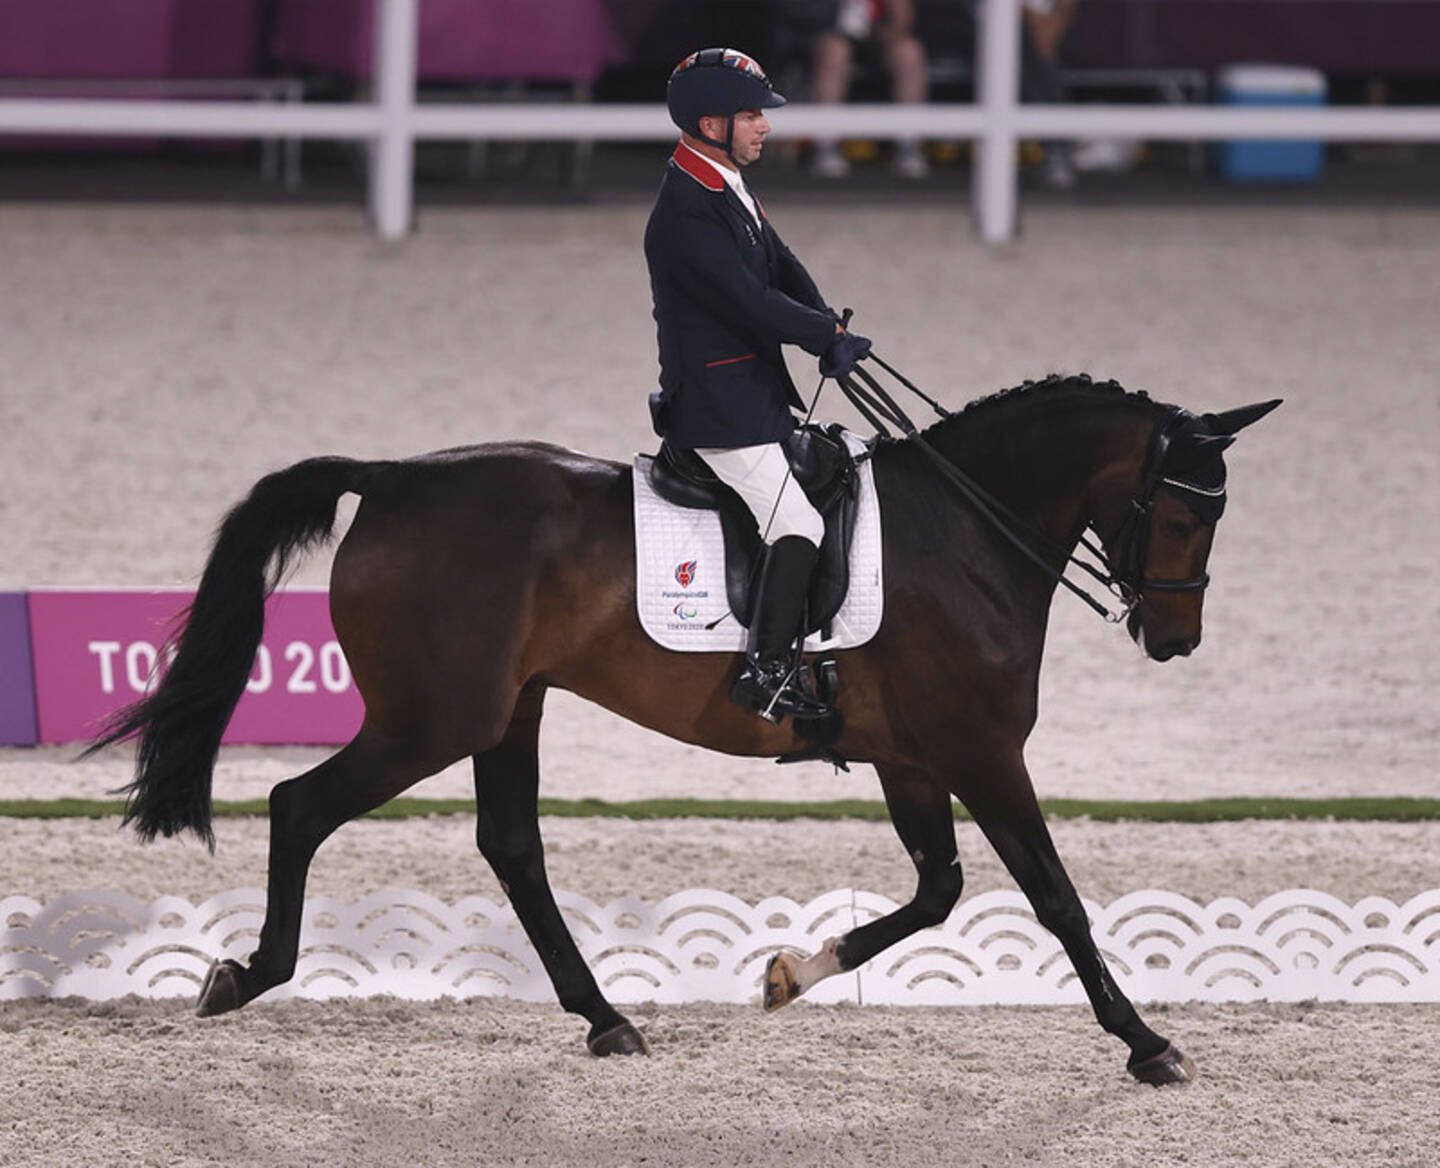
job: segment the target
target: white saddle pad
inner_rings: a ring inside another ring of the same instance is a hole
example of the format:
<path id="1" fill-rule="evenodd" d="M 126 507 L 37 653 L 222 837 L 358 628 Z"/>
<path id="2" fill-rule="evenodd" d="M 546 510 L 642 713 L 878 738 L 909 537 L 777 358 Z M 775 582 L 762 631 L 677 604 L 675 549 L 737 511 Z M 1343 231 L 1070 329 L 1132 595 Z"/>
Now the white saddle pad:
<path id="1" fill-rule="evenodd" d="M 637 589 L 637 609 L 641 625 L 652 639 L 667 649 L 681 651 L 732 652 L 744 650 L 748 633 L 729 612 L 725 580 L 724 546 L 720 520 L 715 511 L 681 508 L 656 495 L 648 479 L 648 456 L 636 456 L 634 470 Z M 829 640 L 813 633 L 806 641 L 806 651 L 853 648 L 871 640 L 880 625 L 883 612 L 883 586 L 880 512 L 869 458 L 860 463 L 856 523 L 851 551 L 849 592 L 833 621 Z M 856 435 L 844 434 L 852 453 L 864 451 L 864 444 Z"/>

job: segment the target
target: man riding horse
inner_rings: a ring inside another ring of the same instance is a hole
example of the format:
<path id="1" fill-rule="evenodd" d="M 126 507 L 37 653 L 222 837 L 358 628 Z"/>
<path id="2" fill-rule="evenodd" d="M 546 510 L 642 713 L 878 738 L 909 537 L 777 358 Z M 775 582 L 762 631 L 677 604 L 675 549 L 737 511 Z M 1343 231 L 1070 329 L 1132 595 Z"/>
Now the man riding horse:
<path id="1" fill-rule="evenodd" d="M 562 914 L 546 874 L 539 818 L 539 737 L 547 692 L 563 689 L 671 738 L 736 755 L 776 758 L 800 746 L 799 728 L 762 725 L 716 695 L 733 669 L 726 653 L 672 653 L 649 638 L 637 620 L 634 467 L 539 443 L 509 441 L 406 459 L 311 458 L 267 475 L 226 515 L 159 685 L 114 717 L 91 748 L 139 737 L 126 817 L 146 840 L 191 829 L 214 847 L 212 781 L 222 735 L 246 689 L 264 633 L 266 599 L 295 557 L 331 537 L 344 494 L 362 497 L 331 568 L 331 620 L 365 708 L 356 736 L 336 754 L 272 789 L 265 917 L 255 951 L 239 960 L 240 933 L 220 939 L 196 1009 L 203 1017 L 230 1012 L 292 979 L 299 968 L 306 880 L 317 849 L 336 829 L 467 756 L 474 767 L 478 846 L 497 875 L 564 1008 L 588 1021 L 587 1046 L 597 1056 L 645 1053 L 644 1035 L 610 1003 Z M 1038 715 L 1039 679 L 1052 596 L 1082 538 L 1137 643 L 1157 662 L 1188 655 L 1200 642 L 1209 553 L 1226 494 L 1225 449 L 1279 400 L 1198 415 L 1078 374 L 1017 385 L 872 452 L 871 471 L 886 508 L 883 623 L 872 640 L 845 652 L 846 715 L 835 749 L 838 756 L 874 765 L 892 821 L 919 880 L 912 900 L 830 939 L 810 957 L 787 953 L 730 954 L 734 975 L 776 1008 L 946 919 L 963 891 L 952 800 L 965 806 L 1064 952 L 1102 1027 L 1125 1044 L 1130 1075 L 1156 1085 L 1192 1080 L 1192 1060 L 1144 1022 L 1110 971 L 1051 838 L 1023 754 Z M 821 707 L 795 686 L 787 659 L 819 530 L 791 480 L 780 443 L 794 431 L 795 392 L 779 356 L 782 342 L 820 353 L 826 375 L 854 372 L 869 343 L 847 332 L 745 191 L 738 167 L 758 157 L 768 128 L 763 111 L 781 103 L 754 62 L 728 50 L 705 50 L 684 62 L 671 80 L 670 107 L 685 134 L 665 177 L 646 236 L 663 366 L 656 425 L 670 444 L 699 453 L 747 502 L 770 545 L 745 668 L 733 691 L 740 704 L 801 719 Z"/>
<path id="2" fill-rule="evenodd" d="M 823 376 L 846 375 L 871 349 L 868 339 L 847 331 L 802 264 L 781 240 L 739 172 L 760 158 L 770 127 L 764 111 L 786 104 L 754 59 L 732 49 L 709 48 L 690 55 L 672 72 L 666 96 L 670 116 L 683 133 L 665 172 L 644 236 L 658 333 L 661 390 L 651 398 L 655 429 L 673 449 L 694 451 L 751 509 L 766 547 L 750 622 L 745 666 L 732 686 L 731 699 L 771 720 L 825 718 L 831 711 L 797 683 L 791 655 L 823 532 L 823 521 L 791 474 L 783 442 L 797 427 L 791 408 L 805 408 L 787 371 L 780 345 L 794 344 L 819 357 Z"/>

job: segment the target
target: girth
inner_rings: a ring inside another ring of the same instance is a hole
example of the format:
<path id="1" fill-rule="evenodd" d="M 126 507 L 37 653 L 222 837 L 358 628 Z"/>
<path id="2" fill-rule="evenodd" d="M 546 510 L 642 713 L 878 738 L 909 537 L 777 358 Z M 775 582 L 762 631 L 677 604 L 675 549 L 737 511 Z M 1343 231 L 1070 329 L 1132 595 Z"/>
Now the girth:
<path id="1" fill-rule="evenodd" d="M 825 531 L 809 592 L 805 634 L 826 630 L 845 599 L 849 583 L 849 567 L 859 484 L 856 461 L 841 434 L 840 424 L 824 428 L 812 424 L 796 430 L 783 444 L 795 478 L 823 519 Z M 658 454 L 649 461 L 649 481 L 658 495 L 679 507 L 718 511 L 724 541 L 727 599 L 733 616 L 748 629 L 763 547 L 755 517 L 741 498 L 718 478 L 700 456 L 689 450 L 677 450 L 663 442 Z"/>

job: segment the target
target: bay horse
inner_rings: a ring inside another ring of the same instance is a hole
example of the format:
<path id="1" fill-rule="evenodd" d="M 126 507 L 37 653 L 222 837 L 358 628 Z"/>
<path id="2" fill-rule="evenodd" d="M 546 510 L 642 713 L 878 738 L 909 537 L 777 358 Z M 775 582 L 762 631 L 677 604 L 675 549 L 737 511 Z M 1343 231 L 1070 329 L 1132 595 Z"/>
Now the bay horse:
<path id="1" fill-rule="evenodd" d="M 214 964 L 200 992 L 198 1014 L 231 1012 L 294 975 L 307 871 L 317 847 L 340 826 L 468 755 L 473 761 L 479 843 L 552 980 L 561 1006 L 590 1023 L 586 1044 L 596 1056 L 647 1052 L 644 1036 L 605 999 L 557 909 L 545 870 L 538 818 L 538 738 L 546 690 L 563 688 L 669 737 L 736 755 L 774 758 L 804 747 L 792 724 L 772 725 L 728 700 L 739 654 L 673 653 L 650 641 L 636 618 L 632 467 L 537 443 L 507 441 L 395 461 L 312 458 L 262 478 L 222 523 L 168 670 L 152 693 L 116 716 L 90 750 L 139 735 L 126 816 L 144 840 L 192 829 L 213 847 L 210 788 L 221 735 L 245 687 L 263 630 L 264 602 L 296 555 L 330 537 L 340 496 L 354 491 L 362 502 L 332 562 L 331 617 L 366 708 L 359 733 L 328 760 L 270 792 L 267 907 L 257 950 L 245 961 Z M 914 898 L 890 914 L 832 939 L 810 959 L 778 954 L 765 977 L 766 1006 L 782 1005 L 828 975 L 857 968 L 900 939 L 945 920 L 963 890 L 950 799 L 963 803 L 1069 958 L 1102 1027 L 1127 1044 L 1129 1072 L 1150 1084 L 1187 1082 L 1194 1063 L 1142 1021 L 1098 954 L 1082 904 L 1052 844 L 1022 753 L 1037 716 L 1038 680 L 1050 604 L 1060 569 L 1088 527 L 1131 602 L 1128 631 L 1156 661 L 1189 654 L 1200 642 L 1205 570 L 1224 492 L 1223 448 L 1278 401 L 1198 417 L 1110 383 L 1056 376 L 986 397 L 922 431 L 932 451 L 908 441 L 878 441 L 872 463 L 883 516 L 884 620 L 871 642 L 837 655 L 843 727 L 833 749 L 875 767 L 894 826 L 919 876 Z M 1044 571 L 968 500 L 949 488 L 932 461 L 935 451 L 1006 508 L 1054 570 Z"/>

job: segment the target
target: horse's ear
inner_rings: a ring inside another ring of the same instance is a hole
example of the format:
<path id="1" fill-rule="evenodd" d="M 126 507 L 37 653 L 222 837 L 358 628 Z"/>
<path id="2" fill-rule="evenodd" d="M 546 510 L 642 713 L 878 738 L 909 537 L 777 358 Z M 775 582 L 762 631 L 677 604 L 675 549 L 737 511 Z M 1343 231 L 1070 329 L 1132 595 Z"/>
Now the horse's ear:
<path id="1" fill-rule="evenodd" d="M 1188 429 L 1175 437 L 1164 460 L 1166 468 L 1171 471 L 1183 471 L 1193 469 L 1212 459 L 1218 458 L 1235 440 L 1233 436 L 1226 434 L 1208 434 Z"/>
<path id="2" fill-rule="evenodd" d="M 1283 399 L 1274 399 L 1267 402 L 1259 403 L 1237 408 L 1220 413 L 1206 413 L 1203 417 L 1211 433 L 1217 435 L 1233 435 L 1242 429 L 1252 424 L 1282 404 Z"/>

